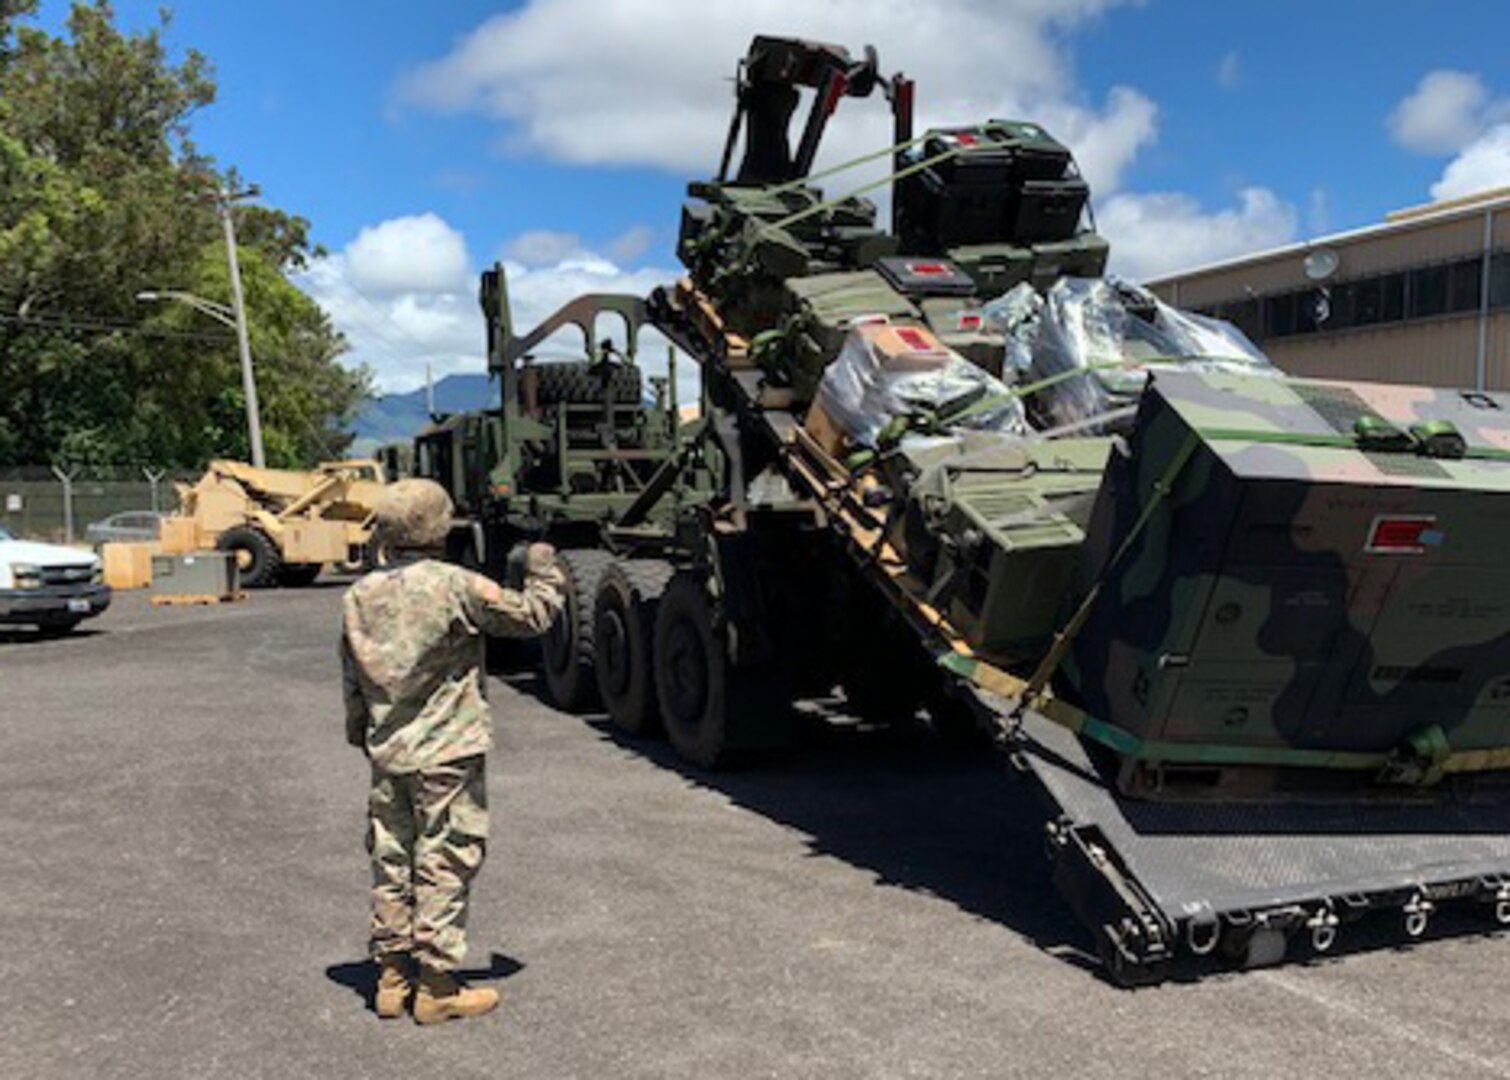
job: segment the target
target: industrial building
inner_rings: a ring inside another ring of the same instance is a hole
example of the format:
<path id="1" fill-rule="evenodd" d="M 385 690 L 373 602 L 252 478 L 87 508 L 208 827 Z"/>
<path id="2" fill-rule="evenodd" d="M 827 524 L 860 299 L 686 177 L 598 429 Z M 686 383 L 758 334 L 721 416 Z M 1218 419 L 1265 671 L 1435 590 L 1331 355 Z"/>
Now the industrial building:
<path id="1" fill-rule="evenodd" d="M 1510 390 L 1510 187 L 1391 213 L 1383 223 L 1177 273 L 1149 283 L 1155 294 L 1176 305 L 1221 317 L 1238 325 L 1287 372 L 1311 377 L 1398 382 L 1488 390 Z"/>

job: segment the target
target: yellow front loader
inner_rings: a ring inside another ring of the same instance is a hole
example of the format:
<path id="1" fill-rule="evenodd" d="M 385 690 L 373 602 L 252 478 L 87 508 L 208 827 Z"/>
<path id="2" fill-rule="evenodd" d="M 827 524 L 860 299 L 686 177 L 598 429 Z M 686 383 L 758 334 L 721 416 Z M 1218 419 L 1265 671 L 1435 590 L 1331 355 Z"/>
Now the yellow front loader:
<path id="1" fill-rule="evenodd" d="M 248 587 L 311 584 L 326 565 L 353 571 L 371 565 L 374 560 L 371 544 L 372 518 L 387 479 L 382 465 L 368 459 L 325 463 L 311 471 L 259 469 L 238 461 L 216 460 L 193 486 L 180 486 L 181 510 L 163 523 L 162 542 L 164 553 L 184 553 L 212 548 L 233 553 L 239 565 L 241 583 Z"/>

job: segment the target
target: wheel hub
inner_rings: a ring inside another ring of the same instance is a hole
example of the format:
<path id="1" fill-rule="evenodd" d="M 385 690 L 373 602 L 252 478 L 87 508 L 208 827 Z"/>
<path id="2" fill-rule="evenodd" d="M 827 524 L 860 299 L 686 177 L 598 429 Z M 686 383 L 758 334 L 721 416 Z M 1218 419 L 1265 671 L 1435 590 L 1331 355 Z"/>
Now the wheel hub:
<path id="1" fill-rule="evenodd" d="M 608 690 L 615 695 L 622 695 L 627 691 L 631 677 L 629 655 L 628 634 L 623 612 L 617 608 L 609 608 L 598 628 L 597 661 L 603 671 Z"/>

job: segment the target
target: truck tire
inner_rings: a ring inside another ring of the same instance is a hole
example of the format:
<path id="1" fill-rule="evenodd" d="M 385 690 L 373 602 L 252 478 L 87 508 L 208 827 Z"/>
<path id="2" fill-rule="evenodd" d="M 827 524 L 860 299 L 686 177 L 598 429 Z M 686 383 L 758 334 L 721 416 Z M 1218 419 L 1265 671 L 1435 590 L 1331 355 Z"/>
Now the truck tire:
<path id="1" fill-rule="evenodd" d="M 658 560 L 615 561 L 601 576 L 593 609 L 596 678 L 600 698 L 614 726 L 631 735 L 650 735 L 659 728 L 654 671 L 652 664 L 655 619 L 661 598 L 675 571 L 671 564 Z"/>
<path id="2" fill-rule="evenodd" d="M 542 641 L 544 681 L 551 701 L 560 709 L 578 712 L 587 711 L 597 704 L 597 686 L 594 668 L 593 607 L 600 579 L 613 560 L 607 552 L 583 549 L 558 552 L 557 563 L 565 578 L 563 609 Z"/>
<path id="3" fill-rule="evenodd" d="M 223 532 L 217 542 L 217 549 L 235 556 L 239 570 L 239 584 L 248 588 L 262 588 L 275 586 L 279 582 L 283 567 L 281 552 L 272 539 L 259 529 L 251 526 L 237 526 Z"/>
<path id="4" fill-rule="evenodd" d="M 640 372 L 637 366 L 626 364 L 612 364 L 605 374 L 586 361 L 535 364 L 532 369 L 536 374 L 536 400 L 541 407 L 563 404 L 601 404 L 610 393 L 615 404 L 639 405 L 642 393 Z"/>
<path id="5" fill-rule="evenodd" d="M 680 571 L 669 581 L 656 612 L 653 656 L 657 700 L 664 729 L 680 757 L 707 770 L 724 767 L 744 751 L 788 749 L 794 737 L 793 688 L 789 664 L 779 658 L 748 668 L 735 667 L 729 660 L 722 629 L 716 625 L 714 604 L 700 575 Z"/>
<path id="6" fill-rule="evenodd" d="M 726 700 L 728 666 L 722 637 L 715 631 L 713 605 L 701 577 L 688 573 L 674 575 L 663 595 L 656 615 L 653 654 L 657 699 L 667 735 L 680 757 L 705 768 L 715 768 L 726 758 L 728 730 Z"/>
<path id="7" fill-rule="evenodd" d="M 280 577 L 281 584 L 288 587 L 301 588 L 310 586 L 317 580 L 323 568 L 321 564 L 304 564 L 290 565 L 284 564 Z"/>

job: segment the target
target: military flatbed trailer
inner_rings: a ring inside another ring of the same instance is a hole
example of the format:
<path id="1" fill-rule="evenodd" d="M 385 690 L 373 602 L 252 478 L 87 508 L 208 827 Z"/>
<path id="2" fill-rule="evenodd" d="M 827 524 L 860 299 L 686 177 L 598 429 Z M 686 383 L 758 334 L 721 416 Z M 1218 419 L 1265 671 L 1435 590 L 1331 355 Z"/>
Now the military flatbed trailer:
<path id="1" fill-rule="evenodd" d="M 1159 801 L 1119 794 L 1115 768 L 1097 745 L 1021 701 L 1027 683 L 980 661 L 887 541 L 882 516 L 866 508 L 863 492 L 744 360 L 742 340 L 719 332 L 716 314 L 688 281 L 652 304 L 660 329 L 703 365 L 705 377 L 718 387 L 723 426 L 770 443 L 793 490 L 796 513 L 814 513 L 831 532 L 849 562 L 908 623 L 927 652 L 956 675 L 954 687 L 984 732 L 1006 753 L 1017 780 L 1033 785 L 1045 809 L 1045 851 L 1055 885 L 1094 940 L 1095 950 L 1110 978 L 1129 987 L 1157 982 L 1178 971 L 1265 966 L 1333 951 L 1360 920 L 1374 925 L 1368 942 L 1413 941 L 1428 933 L 1434 915 L 1456 908 L 1485 930 L 1510 926 L 1510 788 L 1491 778 L 1468 799 L 1430 788 L 1370 797 L 1303 800 Z"/>
<path id="2" fill-rule="evenodd" d="M 561 437 L 615 499 L 589 536 L 558 532 L 568 601 L 546 647 L 546 688 L 564 708 L 602 703 L 615 727 L 634 736 L 664 731 L 680 757 L 706 769 L 792 742 L 793 702 L 842 690 L 850 713 L 876 724 L 928 721 L 943 738 L 987 735 L 1043 798 L 1051 874 L 1116 981 L 1156 982 L 1184 963 L 1259 966 L 1282 961 L 1295 941 L 1324 954 L 1364 919 L 1417 939 L 1447 906 L 1469 907 L 1491 928 L 1510 919 L 1510 572 L 1497 539 L 1510 495 L 1510 396 L 1285 380 L 1242 335 L 1103 276 L 1107 254 L 1071 151 L 1032 121 L 996 120 L 913 135 L 913 82 L 830 44 L 758 36 L 735 74 L 735 110 L 717 177 L 689 185 L 677 247 L 688 277 L 648 297 L 586 297 L 577 306 L 627 311 L 630 354 L 640 323 L 655 327 L 701 366 L 704 414 L 693 426 L 672 424 L 631 478 L 617 468 L 614 411 Z M 538 453 L 513 368 L 553 326 L 593 324 L 570 305 L 523 338 L 498 313 L 502 270 L 483 280 L 490 360 L 520 452 Z M 841 100 L 879 92 L 892 107 L 894 145 L 813 173 L 824 126 Z M 488 476 L 493 492 L 546 504 L 540 472 L 506 462 Z M 891 174 L 830 198 L 813 182 L 885 157 Z M 890 231 L 863 193 L 892 185 Z M 1087 336 L 1112 339 L 1111 357 L 1075 353 Z M 570 507 L 580 492 L 562 472 L 552 506 Z M 794 147 L 794 110 L 810 110 Z"/>

